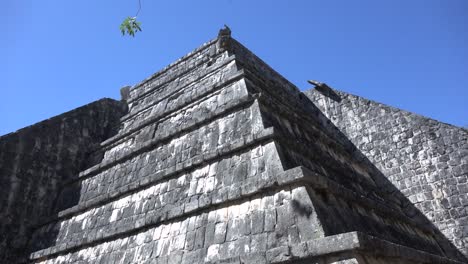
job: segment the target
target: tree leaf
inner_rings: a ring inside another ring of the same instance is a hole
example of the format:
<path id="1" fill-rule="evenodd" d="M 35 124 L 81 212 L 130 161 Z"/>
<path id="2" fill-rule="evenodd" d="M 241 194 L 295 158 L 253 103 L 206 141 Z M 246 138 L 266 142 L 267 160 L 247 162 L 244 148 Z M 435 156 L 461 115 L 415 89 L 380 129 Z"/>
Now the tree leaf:
<path id="1" fill-rule="evenodd" d="M 120 30 L 122 34 L 123 35 L 127 34 L 133 37 L 134 37 L 135 33 L 139 31 L 143 31 L 141 29 L 141 23 L 136 20 L 136 17 L 128 17 L 124 19 L 120 26 Z"/>

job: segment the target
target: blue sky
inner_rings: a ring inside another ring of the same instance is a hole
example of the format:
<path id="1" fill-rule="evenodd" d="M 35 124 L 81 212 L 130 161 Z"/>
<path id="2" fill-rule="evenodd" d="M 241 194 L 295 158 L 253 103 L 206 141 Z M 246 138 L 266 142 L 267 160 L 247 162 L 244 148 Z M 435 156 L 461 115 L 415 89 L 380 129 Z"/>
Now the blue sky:
<path id="1" fill-rule="evenodd" d="M 0 15 L 4 23 L 0 44 L 0 77 L 2 81 L 0 109 L 0 136 L 104 97 L 119 98 L 119 89 L 126 85 L 133 85 L 207 41 L 215 37 L 219 28 L 226 23 L 231 27 L 234 37 L 301 89 L 309 89 L 306 79 L 315 79 L 326 82 L 332 87 L 459 126 L 468 126 L 468 0 L 425 0 L 351 1 L 347 0 L 307 1 L 257 1 L 223 0 L 173 1 L 142 0 L 142 9 L 138 18 L 142 23 L 143 32 L 137 33 L 135 38 L 121 36 L 118 27 L 125 17 L 134 15 L 138 8 L 138 0 L 111 0 L 49 1 L 3 0 Z"/>

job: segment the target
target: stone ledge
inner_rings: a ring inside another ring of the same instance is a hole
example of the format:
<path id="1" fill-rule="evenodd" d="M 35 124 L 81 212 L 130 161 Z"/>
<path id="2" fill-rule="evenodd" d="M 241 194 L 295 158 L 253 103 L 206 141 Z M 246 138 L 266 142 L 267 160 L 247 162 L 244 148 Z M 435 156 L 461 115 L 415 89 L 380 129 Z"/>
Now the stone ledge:
<path id="1" fill-rule="evenodd" d="M 310 124 L 321 123 L 311 116 L 311 112 L 316 112 L 320 110 L 317 107 L 311 108 L 310 105 L 305 104 L 298 101 L 291 105 L 291 102 L 285 103 L 283 99 L 283 95 L 278 93 L 274 90 L 268 88 L 268 84 L 266 84 L 247 69 L 243 68 L 245 75 L 245 79 L 248 81 L 247 86 L 252 86 L 253 89 L 262 94 L 260 101 L 266 105 L 281 105 L 278 109 L 279 113 L 283 113 L 291 117 L 291 113 L 295 113 L 294 118 L 298 120 L 298 122 L 302 122 L 305 124 Z M 352 145 L 344 145 L 343 142 L 339 141 L 340 145 L 336 143 L 336 137 L 331 137 L 326 133 L 313 127 L 314 126 L 308 126 L 309 129 L 313 129 L 314 133 L 318 133 L 322 136 L 322 140 L 326 140 L 326 143 L 332 146 L 337 147 L 341 147 L 347 151 L 354 151 L 356 148 Z"/>
<path id="2" fill-rule="evenodd" d="M 215 67 L 211 69 L 205 70 L 204 74 L 193 80 L 186 83 L 181 86 L 177 86 L 177 89 L 176 89 L 161 97 L 157 100 L 152 102 L 151 104 L 140 109 L 136 112 L 132 113 L 129 113 L 121 118 L 120 120 L 123 122 L 129 119 L 153 105 L 154 105 L 171 96 L 179 91 L 183 90 L 197 82 L 204 78 L 208 77 L 211 74 L 215 73 L 220 70 L 228 64 L 235 60 L 235 56 L 231 55 L 221 62 Z M 169 84 L 177 78 L 173 78 L 175 79 L 173 80 L 168 81 L 161 85 Z M 155 91 L 156 90 L 151 90 L 151 93 Z M 178 77 L 184 76 L 183 75 L 183 74 L 179 76 Z M 150 96 L 150 93 L 146 95 Z"/>
<path id="3" fill-rule="evenodd" d="M 37 228 L 55 221 L 65 218 L 69 218 L 79 213 L 112 201 L 116 200 L 121 197 L 143 189 L 162 181 L 175 177 L 182 173 L 192 170 L 201 165 L 221 159 L 234 153 L 272 139 L 276 133 L 272 128 L 268 128 L 257 134 L 243 139 L 242 142 L 238 142 L 234 144 L 230 143 L 219 149 L 206 153 L 201 157 L 195 157 L 181 165 L 179 164 L 165 169 L 140 180 L 136 185 L 122 187 L 113 192 L 104 194 L 87 202 L 69 208 L 60 212 L 57 216 L 47 219 L 42 220 L 40 225 L 34 226 Z"/>
<path id="4" fill-rule="evenodd" d="M 75 243 L 71 244 L 61 244 L 51 248 L 35 252 L 36 259 L 50 254 L 73 251 L 77 248 L 87 247 L 87 245 L 99 244 L 117 237 L 128 236 L 124 234 L 132 234 L 149 227 L 163 223 L 169 222 L 208 210 L 214 207 L 220 206 L 226 203 L 230 203 L 250 197 L 264 191 L 270 191 L 278 188 L 282 188 L 289 185 L 298 184 L 302 186 L 309 186 L 316 190 L 326 190 L 330 192 L 368 206 L 372 206 L 373 202 L 341 186 L 337 183 L 318 173 L 312 171 L 304 167 L 300 166 L 286 171 L 277 176 L 275 181 L 273 180 L 255 190 L 249 189 L 250 191 L 239 196 L 226 198 L 225 200 L 213 202 L 209 205 L 201 207 L 189 212 L 169 215 L 169 211 L 165 211 L 158 215 L 154 215 L 144 218 L 144 223 L 132 226 L 124 230 L 118 229 L 113 233 L 98 237 L 95 239 L 84 238 L 82 244 Z M 123 188 L 113 193 L 107 194 L 100 199 L 62 211 L 55 219 L 48 221 L 48 223 L 73 216 L 92 207 L 107 203 L 125 195 L 145 188 L 191 169 L 186 167 L 180 167 L 178 170 L 174 168 L 170 168 L 166 171 L 155 174 L 141 182 L 134 189 Z M 248 142 L 243 145 L 238 145 L 237 148 L 222 154 L 224 156 L 232 154 L 232 153 L 249 147 Z M 261 137 L 257 137 L 258 140 L 271 140 L 274 135 L 273 129 L 271 128 L 264 131 L 270 131 L 270 133 L 264 133 L 265 138 Z M 200 164 L 204 164 L 208 160 L 199 160 Z M 214 159 L 219 159 L 221 156 L 214 156 Z M 191 166 L 197 166 L 197 163 L 192 163 Z M 245 185 L 250 185 L 250 182 L 246 182 Z M 50 253 L 45 252 L 50 249 Z M 251 145 L 256 143 L 250 143 Z"/>
<path id="5" fill-rule="evenodd" d="M 219 39 L 215 38 L 203 44 L 203 45 L 180 58 L 176 61 L 170 64 L 169 65 L 153 74 L 149 77 L 138 83 L 133 86 L 132 90 L 138 89 L 139 88 L 146 83 L 156 78 L 182 62 L 187 60 L 196 54 L 200 52 L 215 43 L 215 42 Z M 148 91 L 144 91 L 141 93 L 136 95 L 136 97 L 132 99 L 130 99 L 128 103 L 130 103 L 145 95 Z M 195 65 L 193 66 L 197 66 L 199 65 Z"/>
<path id="6" fill-rule="evenodd" d="M 326 190 L 336 195 L 344 198 L 351 202 L 355 202 L 368 208 L 393 218 L 398 219 L 407 224 L 411 226 L 414 226 L 413 222 L 405 215 L 392 209 L 387 207 L 385 204 L 377 202 L 361 195 L 349 189 L 321 174 L 310 170 L 306 167 L 302 167 L 302 169 L 306 175 L 305 180 L 309 185 L 311 187 L 316 190 Z M 417 228 L 425 232 L 432 233 L 432 229 L 431 229 L 426 226 L 417 226 Z"/>
<path id="7" fill-rule="evenodd" d="M 299 100 L 295 101 L 291 104 L 291 102 L 285 103 L 283 99 L 283 95 L 272 89 L 268 89 L 269 86 L 264 81 L 260 79 L 247 69 L 243 68 L 246 78 L 250 83 L 247 85 L 252 85 L 255 90 L 265 95 L 260 99 L 267 105 L 279 105 L 278 113 L 283 113 L 288 115 L 288 117 L 292 117 L 290 113 L 294 113 L 293 117 L 304 124 L 313 124 L 317 123 L 320 124 L 322 123 L 310 114 L 321 111 L 314 105 L 312 104 L 303 103 Z M 338 138 L 329 136 L 329 134 L 317 129 L 313 126 L 308 126 L 309 129 L 313 129 L 315 133 L 318 133 L 323 136 L 321 140 L 326 140 L 326 144 L 335 147 L 341 147 L 348 151 L 355 151 L 356 147 L 351 144 L 346 145 L 340 140 L 338 145 L 336 142 Z M 336 131 L 340 131 L 337 128 Z"/>
<path id="8" fill-rule="evenodd" d="M 146 120 L 137 126 L 121 134 L 118 134 L 104 141 L 100 144 L 102 148 L 107 149 L 112 147 L 112 144 L 130 135 L 135 132 L 164 118 L 172 114 L 177 112 L 186 107 L 192 105 L 205 98 L 210 94 L 215 92 L 239 80 L 244 77 L 244 73 L 242 70 L 229 77 L 221 83 L 217 83 L 208 88 L 206 92 L 194 98 L 190 102 L 182 104 L 178 107 L 174 109 L 151 117 Z"/>
<path id="9" fill-rule="evenodd" d="M 261 192 L 271 191 L 293 185 L 309 186 L 316 190 L 325 190 L 358 202 L 359 203 L 367 203 L 372 202 L 345 188 L 324 176 L 310 170 L 304 167 L 300 166 L 283 172 L 276 176 L 276 181 L 267 182 L 264 186 L 260 186 L 255 190 L 250 189 L 251 191 L 236 197 L 229 197 L 224 200 L 216 201 L 207 206 L 201 207 L 189 212 L 169 215 L 167 210 L 158 215 L 153 215 L 150 217 L 145 217 L 144 223 L 136 225 L 124 230 L 116 229 L 114 233 L 97 237 L 94 239 L 84 238 L 81 244 L 75 243 L 62 244 L 32 253 L 31 258 L 36 259 L 46 256 L 65 253 L 111 240 L 120 237 L 124 237 L 156 225 L 177 220 L 206 211 L 216 207 L 221 207 L 227 203 L 231 204 L 251 197 Z M 141 182 L 135 189 L 125 189 L 119 190 L 114 193 L 106 194 L 103 198 L 96 200 L 96 204 L 87 203 L 83 206 L 73 207 L 61 212 L 57 218 L 48 221 L 48 223 L 73 216 L 92 207 L 107 203 L 125 195 L 148 187 L 156 183 L 191 169 L 182 167 L 179 170 L 169 169 L 170 172 L 164 175 L 165 172 L 152 175 L 151 179 L 146 182 Z M 258 137 L 257 140 L 271 140 L 274 135 L 273 128 L 265 130 L 264 137 Z M 223 156 L 229 155 L 236 151 L 247 148 L 255 142 L 248 145 L 241 145 L 237 148 L 223 154 Z M 321 254 L 327 254 L 320 248 L 315 250 Z M 330 236 L 330 239 L 338 237 L 341 235 Z M 200 160 L 201 165 L 208 161 Z M 293 248 L 292 250 L 298 251 L 301 248 Z M 214 159 L 219 159 L 219 156 L 215 156 Z M 250 185 L 250 182 L 246 182 L 245 185 Z M 192 164 L 193 167 L 199 164 Z"/>
<path id="10" fill-rule="evenodd" d="M 369 205 L 375 204 L 374 208 L 379 211 L 394 218 L 404 220 L 402 221 L 413 226 L 416 223 L 419 229 L 432 234 L 432 227 L 428 223 L 416 218 L 415 219 L 411 219 L 406 215 L 401 212 L 395 210 L 386 204 L 386 201 L 373 200 L 355 193 L 350 189 L 345 190 L 341 184 L 332 183 L 339 189 L 343 189 L 346 194 L 348 199 L 357 200 L 361 200 L 364 204 Z M 285 107 L 286 110 L 292 113 L 297 113 L 297 108 L 296 110 L 286 104 L 283 104 L 279 98 L 280 96 L 269 90 L 262 87 L 255 83 L 251 83 L 250 76 L 251 78 L 251 73 L 246 70 L 246 80 L 249 80 L 248 85 L 253 85 L 255 89 L 262 92 L 262 96 L 259 98 L 259 102 L 264 105 L 269 105 L 272 103 L 268 100 L 274 100 L 275 103 Z M 286 142 L 285 145 L 292 146 L 293 150 L 301 149 L 305 150 L 305 154 L 309 154 L 310 150 L 302 144 L 299 144 L 292 140 L 286 135 L 278 137 L 280 142 Z M 362 175 L 363 180 L 358 183 L 364 186 L 366 190 L 377 193 L 378 191 L 377 187 L 368 181 L 366 177 Z M 299 115 L 294 117 L 300 122 L 315 122 L 312 118 L 304 113 L 299 113 Z M 328 142 L 326 143 L 336 145 L 333 140 L 322 132 L 320 131 L 316 131 L 324 135 Z M 335 191 L 339 195 L 344 195 L 339 191 Z M 342 146 L 345 151 L 347 146 Z M 281 131 L 277 131 L 279 135 Z"/>
<path id="11" fill-rule="evenodd" d="M 281 86 L 275 83 L 267 83 L 265 80 L 261 79 L 247 67 L 245 67 L 240 61 L 240 69 L 244 70 L 245 73 L 249 80 L 256 90 L 262 91 L 267 93 L 279 103 L 283 106 L 292 109 L 299 110 L 302 112 L 306 111 L 304 105 L 300 99 L 296 100 L 290 100 L 288 99 L 294 96 L 298 96 L 301 94 L 293 94 L 288 91 L 284 91 Z M 287 103 L 284 101 L 287 100 Z"/>
<path id="12" fill-rule="evenodd" d="M 269 263 L 294 263 L 295 261 L 311 259 L 311 261 L 336 255 L 349 255 L 351 257 L 361 254 L 371 256 L 378 256 L 397 259 L 396 260 L 420 263 L 460 264 L 461 262 L 408 247 L 400 245 L 359 232 L 350 232 L 341 234 L 329 236 L 304 242 L 290 246 L 282 246 L 268 250 L 265 254 L 257 253 L 227 259 L 223 259 L 215 261 L 206 261 L 205 264 L 238 263 L 254 263 L 258 264 Z"/>
<path id="13" fill-rule="evenodd" d="M 447 263 L 453 264 L 457 263 L 459 264 L 464 263 L 457 260 L 450 259 L 443 256 L 435 255 L 428 252 L 397 244 L 372 236 L 360 232 L 356 232 L 359 239 L 360 248 L 357 250 L 366 254 L 371 255 L 375 255 L 393 258 L 401 258 L 406 260 L 411 261 L 426 263 Z"/>
<path id="14" fill-rule="evenodd" d="M 423 260 L 432 263 L 461 263 L 422 251 L 393 243 L 358 232 L 351 232 L 330 236 L 325 238 L 313 240 L 294 245 L 271 249 L 265 253 L 268 263 L 287 263 L 294 260 L 301 259 L 314 258 L 321 256 L 344 252 L 370 252 L 373 257 L 376 254 L 388 257 L 402 258 L 418 261 Z M 98 244 L 118 238 L 127 236 L 158 225 L 174 221 L 178 221 L 187 217 L 209 211 L 214 208 L 221 207 L 242 201 L 260 193 L 269 192 L 273 192 L 288 186 L 305 186 L 311 186 L 315 189 L 326 189 L 332 192 L 337 192 L 343 195 L 343 190 L 332 186 L 337 184 L 319 174 L 311 171 L 304 167 L 297 167 L 292 169 L 285 171 L 277 175 L 277 181 L 270 182 L 253 192 L 236 197 L 226 198 L 226 200 L 215 202 L 208 206 L 202 207 L 190 212 L 170 216 L 166 214 L 152 217 L 145 217 L 144 224 L 136 225 L 126 230 L 118 230 L 114 233 L 97 237 L 93 241 L 85 237 L 81 244 L 77 243 L 72 243 L 62 244 L 35 252 L 30 255 L 32 260 L 45 258 L 66 253 Z"/>
<path id="15" fill-rule="evenodd" d="M 233 48 L 233 53 L 237 55 L 241 59 L 241 63 L 245 65 L 245 67 L 257 70 L 258 68 L 253 66 L 253 65 L 261 67 L 265 67 L 263 68 L 265 74 L 260 74 L 260 76 L 264 75 L 267 76 L 274 77 L 276 83 L 276 80 L 279 84 L 280 82 L 280 86 L 285 86 L 287 93 L 293 92 L 298 94 L 302 93 L 299 88 L 284 77 L 260 58 L 234 38 L 232 38 Z M 272 81 L 267 79 L 264 80 Z"/>
<path id="16" fill-rule="evenodd" d="M 156 225 L 178 220 L 210 210 L 214 208 L 221 207 L 226 204 L 230 204 L 247 199 L 262 192 L 272 192 L 279 189 L 296 184 L 302 186 L 311 186 L 315 189 L 327 189 L 333 192 L 339 192 L 343 191 L 332 187 L 334 183 L 325 177 L 317 173 L 311 171 L 304 167 L 300 166 L 280 173 L 275 177 L 276 181 L 273 180 L 261 186 L 257 186 L 257 189 L 234 197 L 227 197 L 223 200 L 218 201 L 214 201 L 210 204 L 185 213 L 182 211 L 178 214 L 169 215 L 167 211 L 160 214 L 149 217 L 145 216 L 145 220 L 143 224 L 137 224 L 124 230 L 116 229 L 114 233 L 101 236 L 94 239 L 84 238 L 81 244 L 73 243 L 62 244 L 32 253 L 31 258 L 35 259 L 50 255 L 55 255 L 64 252 L 69 252 L 81 248 L 86 247 L 105 242 L 118 237 L 124 237 Z M 156 182 L 149 182 L 151 183 L 138 189 L 142 189 Z M 251 182 L 246 182 L 245 185 L 251 185 Z M 105 203 L 111 199 L 108 197 Z M 131 189 L 127 192 L 134 192 Z"/>
<path id="17" fill-rule="evenodd" d="M 317 172 L 313 172 L 317 175 L 320 175 L 321 179 L 322 178 L 320 186 L 315 182 L 311 182 L 311 185 L 316 189 L 320 188 L 322 189 L 326 189 L 339 196 L 343 197 L 349 201 L 357 201 L 361 204 L 365 205 L 372 208 L 372 209 L 390 217 L 400 220 L 412 226 L 417 223 L 420 230 L 427 232 L 432 233 L 432 229 L 424 223 L 418 222 L 417 219 L 411 219 L 406 215 L 401 212 L 397 211 L 389 206 L 383 201 L 371 199 L 361 194 L 356 193 L 355 191 L 344 186 L 340 183 L 328 178 L 328 177 Z M 303 147 L 299 144 L 298 144 L 291 140 L 287 140 L 287 136 L 280 136 L 278 141 L 281 143 L 286 144 L 293 147 L 293 149 Z M 361 184 L 367 189 L 373 192 L 377 192 L 376 187 L 364 181 L 358 183 Z M 278 130 L 277 134 L 281 134 Z"/>
<path id="18" fill-rule="evenodd" d="M 31 253 L 29 258 L 32 260 L 40 259 L 67 253 L 98 244 L 100 244 L 114 239 L 131 235 L 155 226 L 171 222 L 179 221 L 188 217 L 235 204 L 241 202 L 261 193 L 272 192 L 283 189 L 286 187 L 296 185 L 301 186 L 307 181 L 306 178 L 310 176 L 310 172 L 303 167 L 298 167 L 279 173 L 276 177 L 277 181 L 266 182 L 265 185 L 260 186 L 255 190 L 248 193 L 243 193 L 235 197 L 226 197 L 224 200 L 214 201 L 209 205 L 207 205 L 186 213 L 182 212 L 177 215 L 170 215 L 163 211 L 160 215 L 145 216 L 144 221 L 140 224 L 135 222 L 135 225 L 124 230 L 117 229 L 113 234 L 105 234 L 94 239 L 85 238 L 79 243 L 74 242 L 65 244 L 61 244 Z M 250 184 L 248 181 L 246 184 Z"/>
<path id="19" fill-rule="evenodd" d="M 174 137 L 182 133 L 184 133 L 203 124 L 233 111 L 238 108 L 242 107 L 247 104 L 254 102 L 255 98 L 248 94 L 246 96 L 239 98 L 232 102 L 231 106 L 224 109 L 218 109 L 218 111 L 214 112 L 204 120 L 200 122 L 194 122 L 187 127 L 178 131 L 176 131 L 170 135 L 166 135 L 165 137 L 157 138 L 145 142 L 136 146 L 136 149 L 129 153 L 119 158 L 98 164 L 83 171 L 79 174 L 78 178 L 68 182 L 65 184 L 70 184 L 76 181 L 80 181 L 93 176 L 107 169 L 144 152 L 154 147 L 162 142 Z"/>

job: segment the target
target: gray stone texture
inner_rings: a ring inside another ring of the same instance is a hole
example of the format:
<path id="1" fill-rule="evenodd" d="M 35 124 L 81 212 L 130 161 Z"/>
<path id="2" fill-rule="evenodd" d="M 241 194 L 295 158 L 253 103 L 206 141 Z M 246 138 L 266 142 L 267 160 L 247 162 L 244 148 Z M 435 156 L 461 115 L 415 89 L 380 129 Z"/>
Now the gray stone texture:
<path id="1" fill-rule="evenodd" d="M 102 141 L 98 148 L 105 154 L 100 162 L 90 166 L 66 181 L 63 188 L 74 191 L 76 203 L 45 219 L 31 231 L 27 254 L 31 263 L 315 263 L 461 263 L 466 260 L 448 240 L 401 194 L 387 192 L 381 185 L 389 180 L 370 163 L 363 162 L 351 143 L 303 93 L 230 36 L 225 28 L 219 37 L 207 43 L 130 89 L 125 96 L 130 111 L 120 119 L 120 129 L 116 135 Z"/>
<path id="2" fill-rule="evenodd" d="M 78 197 L 75 190 L 68 192 L 61 188 L 65 182 L 78 176 L 79 171 L 99 162 L 103 155 L 99 148 L 100 142 L 116 133 L 119 126 L 119 119 L 125 112 L 125 104 L 109 99 L 103 99 L 90 104 L 0 137 L 0 183 L 1 187 L 0 198 L 0 263 L 12 263 L 24 255 L 26 244 L 29 238 L 31 228 L 38 224 L 41 219 L 57 214 L 61 210 L 76 203 Z M 62 191 L 62 199 L 57 198 Z"/>
<path id="3" fill-rule="evenodd" d="M 403 194 L 458 248 L 468 256 L 468 134 L 466 129 L 439 122 L 431 119 L 340 91 L 332 90 L 335 96 L 313 90 L 304 92 L 320 109 L 352 142 L 390 181 Z"/>

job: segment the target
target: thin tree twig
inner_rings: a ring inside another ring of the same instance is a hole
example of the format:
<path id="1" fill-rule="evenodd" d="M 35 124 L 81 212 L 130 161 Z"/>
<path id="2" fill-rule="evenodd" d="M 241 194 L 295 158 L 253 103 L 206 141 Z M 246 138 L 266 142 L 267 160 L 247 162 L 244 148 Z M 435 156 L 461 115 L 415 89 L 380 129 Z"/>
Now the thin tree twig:
<path id="1" fill-rule="evenodd" d="M 137 17 L 141 9 L 141 0 L 138 0 L 139 6 L 138 10 L 135 16 L 136 17 Z"/>

